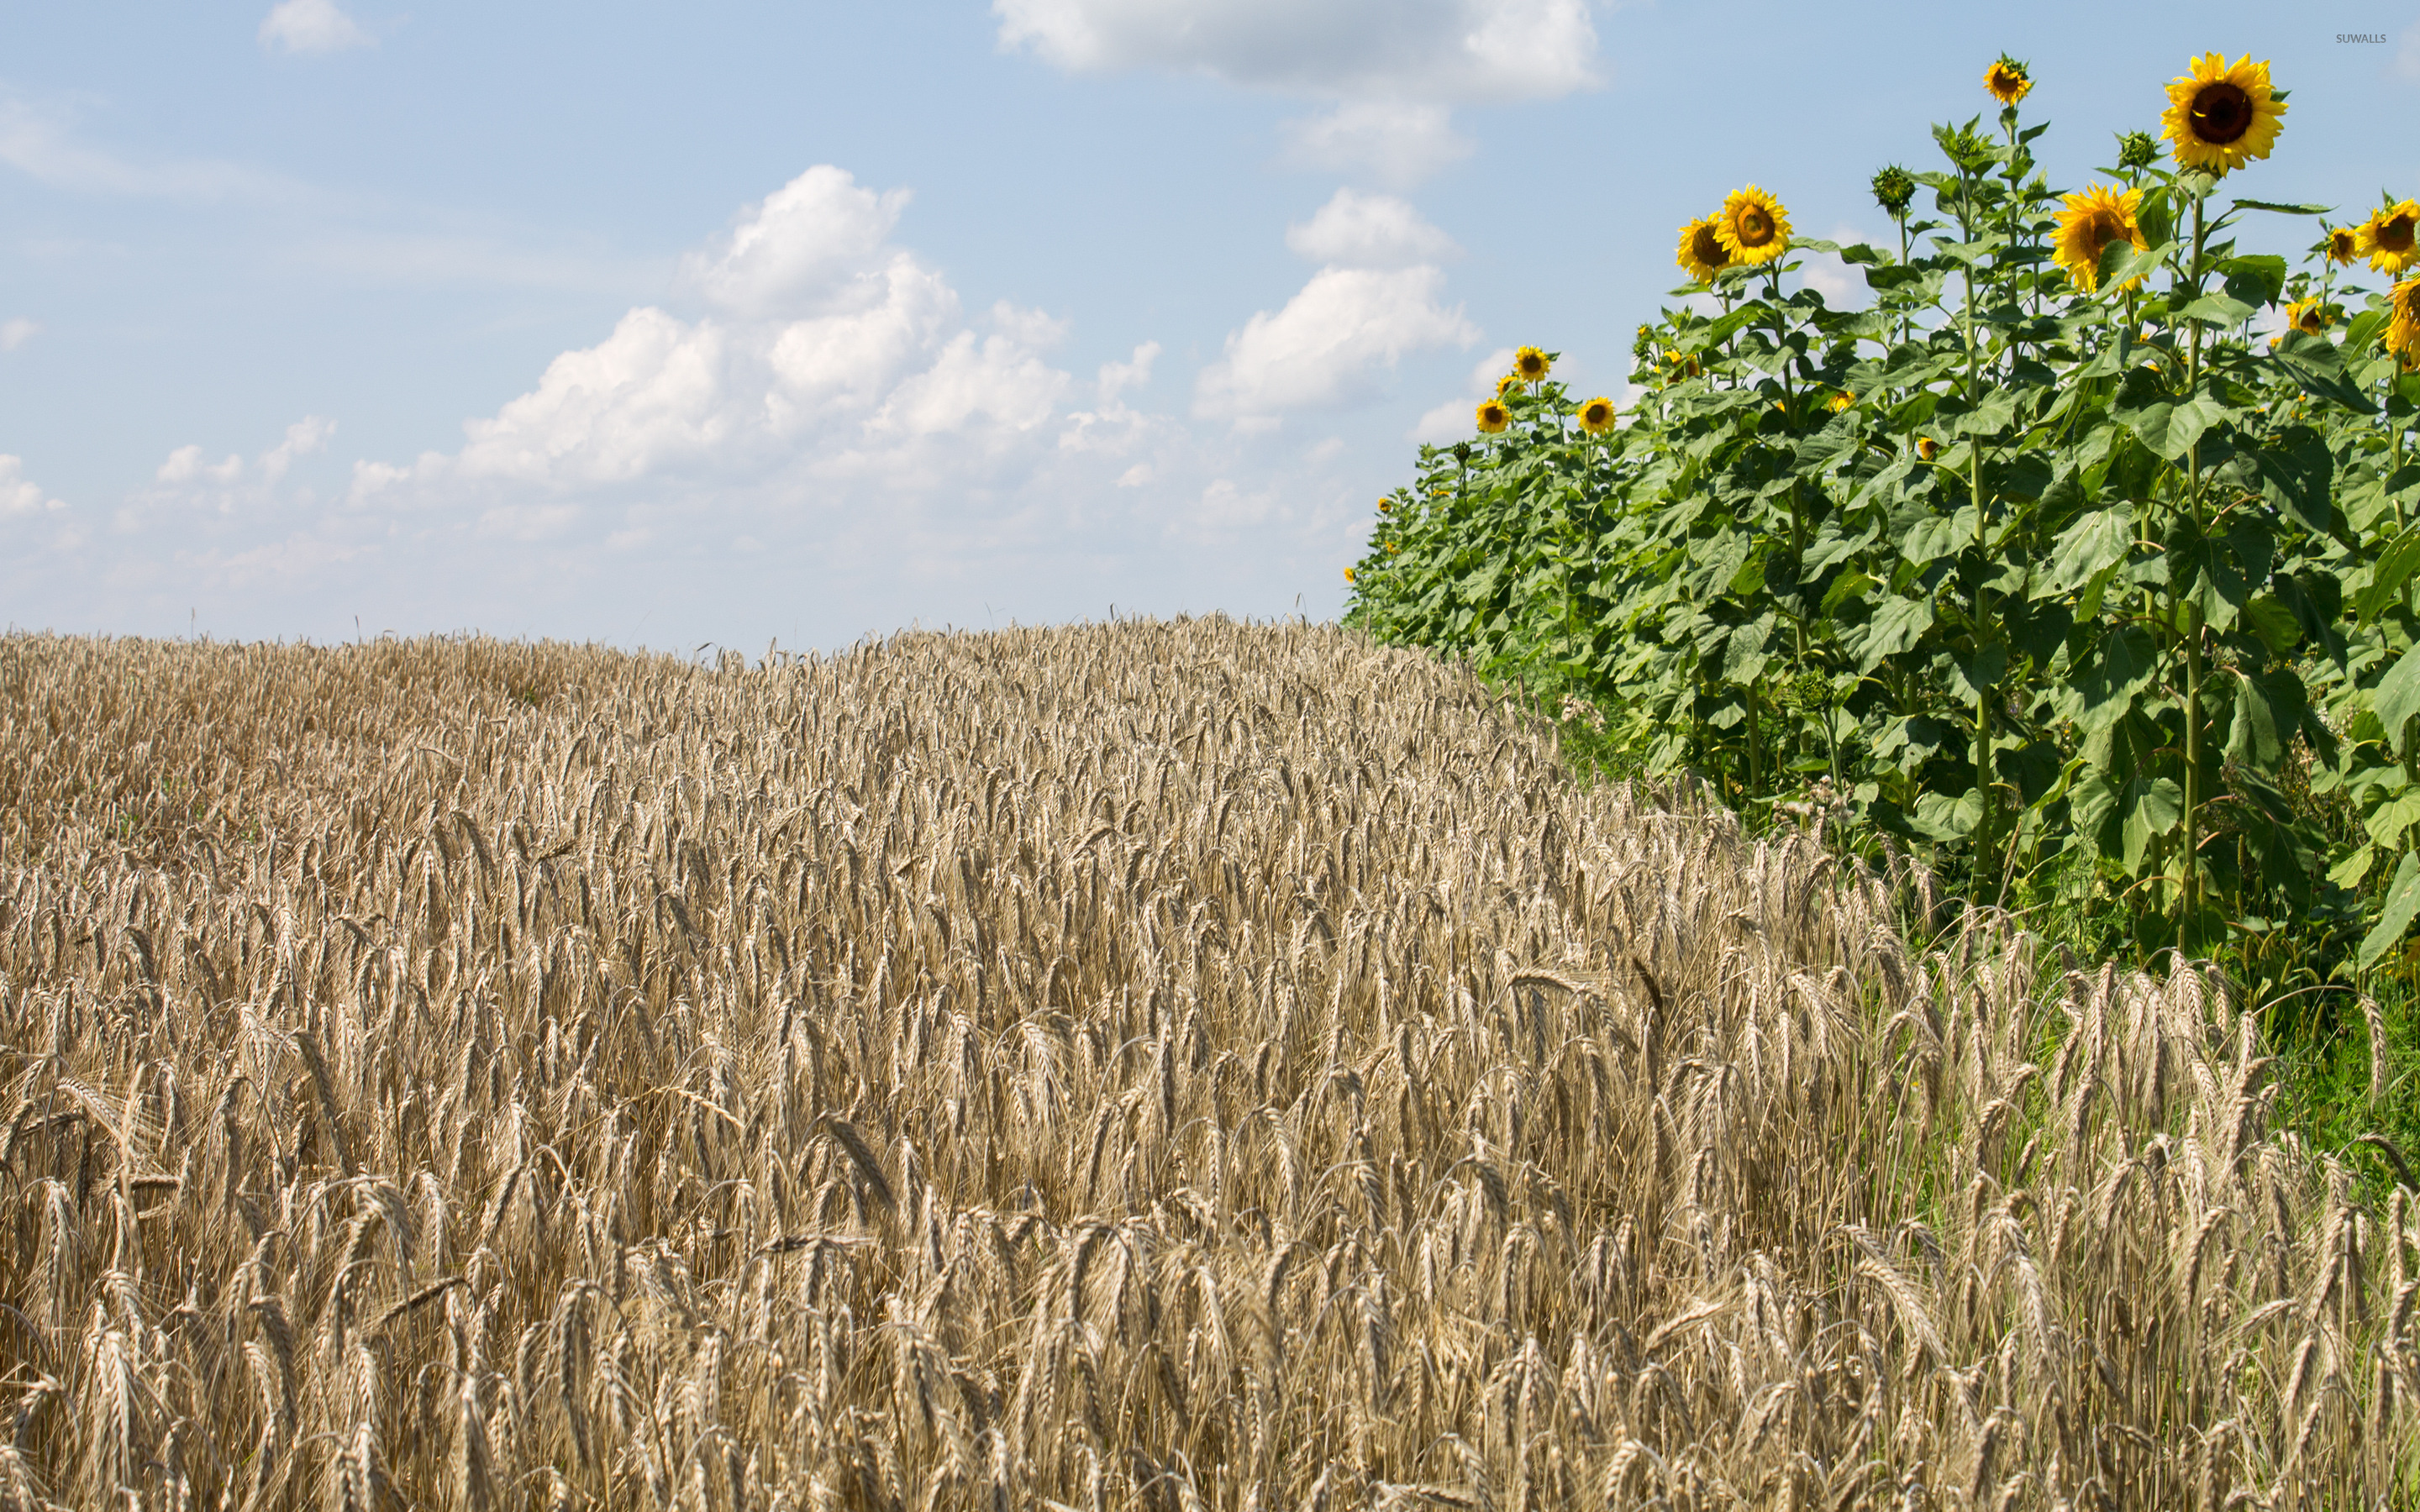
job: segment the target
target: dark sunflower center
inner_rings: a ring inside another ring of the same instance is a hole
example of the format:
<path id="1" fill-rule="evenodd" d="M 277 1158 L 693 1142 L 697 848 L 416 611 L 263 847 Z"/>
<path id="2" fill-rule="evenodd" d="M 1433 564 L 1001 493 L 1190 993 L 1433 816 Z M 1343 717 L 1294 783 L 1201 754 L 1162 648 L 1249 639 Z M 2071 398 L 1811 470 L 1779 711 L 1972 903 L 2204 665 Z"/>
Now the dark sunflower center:
<path id="1" fill-rule="evenodd" d="M 1699 228 L 1692 238 L 1692 253 L 1699 262 L 1710 267 L 1720 268 L 1729 260 L 1729 252 L 1711 226 Z"/>
<path id="2" fill-rule="evenodd" d="M 2249 130 L 2256 116 L 2249 92 L 2227 81 L 2218 81 L 2205 85 L 2195 93 L 2189 112 L 2194 131 L 2202 142 L 2224 147 L 2240 139 Z"/>
<path id="3" fill-rule="evenodd" d="M 1751 246 L 1761 245 L 1771 239 L 1773 231 L 1772 222 L 1759 210 L 1749 208 L 1740 216 L 1737 225 L 1737 233 L 1741 241 Z"/>
<path id="4" fill-rule="evenodd" d="M 2130 239 L 2124 225 L 2118 217 L 2105 210 L 2095 215 L 2088 231 L 2092 254 L 2095 260 L 2110 246 L 2119 241 Z"/>
<path id="5" fill-rule="evenodd" d="M 2379 228 L 2376 239 L 2381 249 L 2399 253 L 2409 251 L 2413 246 L 2415 231 L 2413 218 L 2410 216 L 2396 216 Z"/>

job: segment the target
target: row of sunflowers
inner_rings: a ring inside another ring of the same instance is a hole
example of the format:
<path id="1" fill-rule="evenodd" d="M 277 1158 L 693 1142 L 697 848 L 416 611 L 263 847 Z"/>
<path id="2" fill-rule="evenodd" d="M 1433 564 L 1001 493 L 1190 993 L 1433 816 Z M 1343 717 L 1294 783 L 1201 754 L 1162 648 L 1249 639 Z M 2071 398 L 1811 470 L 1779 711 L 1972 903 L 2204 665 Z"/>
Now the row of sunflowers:
<path id="1" fill-rule="evenodd" d="M 1896 247 L 1797 239 L 1780 198 L 1751 183 L 1681 228 L 1676 255 L 1694 295 L 1638 333 L 1636 404 L 1574 397 L 1550 374 L 1557 354 L 1530 347 L 1478 414 L 1474 440 L 1423 451 L 1418 479 L 1382 502 L 1370 550 L 1353 569 L 1348 621 L 1603 712 L 1613 759 L 1651 770 L 1697 772 L 1748 811 L 1823 810 L 1871 843 L 1913 846 L 1981 901 L 2040 901 L 2120 925 L 2133 948 L 2230 951 L 2254 979 L 2355 968 L 2381 958 L 2420 913 L 2419 657 L 2420 468 L 2410 440 L 2420 393 L 2420 203 L 2405 197 L 2336 225 L 2325 207 L 2218 194 L 2276 147 L 2288 108 L 2266 64 L 2211 53 L 2168 85 L 2160 137 L 2128 131 L 2096 183 L 2058 190 L 2034 149 L 2049 125 L 2024 119 L 2031 68 L 2003 55 L 1984 74 L 1998 119 L 1933 128 L 1940 164 L 1874 177 Z M 1866 277 L 1868 306 L 1843 311 L 1787 279 L 1803 253 L 1831 253 Z M 2249 216 L 2320 219 L 2305 265 L 2243 249 L 2235 233 Z"/>

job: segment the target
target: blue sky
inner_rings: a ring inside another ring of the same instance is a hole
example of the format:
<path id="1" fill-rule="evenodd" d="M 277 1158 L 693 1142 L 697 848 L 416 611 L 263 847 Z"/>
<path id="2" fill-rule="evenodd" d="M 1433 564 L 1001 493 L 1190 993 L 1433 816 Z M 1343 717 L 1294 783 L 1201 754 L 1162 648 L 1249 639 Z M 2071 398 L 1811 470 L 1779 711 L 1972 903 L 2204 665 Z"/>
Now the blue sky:
<path id="1" fill-rule="evenodd" d="M 469 629 L 662 647 L 828 648 L 901 628 L 1190 612 L 1333 617 L 1378 496 L 1406 477 L 1418 440 L 1453 436 L 1513 345 L 1547 346 L 1584 390 L 1622 396 L 1630 331 L 1668 300 L 1675 227 L 1751 179 L 1782 196 L 1801 235 L 1882 238 L 1865 182 L 1886 161 L 1926 165 L 1929 124 L 1986 110 L 1978 76 L 2002 48 L 2032 62 L 2053 182 L 2081 188 L 2119 129 L 2156 129 L 2164 83 L 2207 49 L 2268 58 L 2292 102 L 2277 152 L 2229 188 L 2366 210 L 2382 188 L 2420 194 L 2420 7 L 2199 6 L 2184 29 L 2171 8 L 1592 5 L 1584 0 L 1078 0 L 653 6 L 313 0 L 53 6 L 0 0 L 0 622 L 69 632 L 299 639 Z M 2277 251 L 2309 240 L 2307 223 L 2268 222 L 2245 237 Z M 1802 276 L 1854 303 L 1857 282 L 1814 259 Z"/>

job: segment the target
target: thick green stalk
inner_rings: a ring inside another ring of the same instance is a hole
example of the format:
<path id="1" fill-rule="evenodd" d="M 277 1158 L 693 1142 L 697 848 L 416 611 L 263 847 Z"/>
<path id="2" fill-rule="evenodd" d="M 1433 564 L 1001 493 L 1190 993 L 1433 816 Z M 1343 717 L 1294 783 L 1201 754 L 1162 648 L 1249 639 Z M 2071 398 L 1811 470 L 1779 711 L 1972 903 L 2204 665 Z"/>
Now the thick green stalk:
<path id="1" fill-rule="evenodd" d="M 2185 949 L 2186 928 L 2201 903 L 2198 857 L 2200 808 L 2205 798 L 2200 790 L 2203 671 L 2201 651 L 2203 618 L 2197 595 L 2189 596 L 2181 607 L 2173 604 L 2174 579 L 2171 576 L 2172 610 L 2182 609 L 2186 659 L 2183 826 L 2184 837 L 2180 885 L 2180 952 Z M 2201 478 L 2198 442 L 2189 448 L 2185 508 L 2197 541 L 2202 535 Z M 2189 298 L 2199 297 L 2205 229 L 2203 194 L 2197 193 L 2193 203 L 2194 226 Z M 2189 320 L 2185 393 L 2190 397 L 2198 382 L 2203 329 L 2201 319 Z"/>
<path id="2" fill-rule="evenodd" d="M 1989 687 L 1978 687 L 1975 697 L 1974 763 L 1979 811 L 1974 837 L 1978 886 L 1984 886 L 1992 846 L 1996 799 L 1992 779 L 1992 712 Z M 1981 448 L 1977 439 L 1969 435 L 1969 498 L 1976 514 L 1974 539 L 1978 561 L 1972 601 L 1973 642 L 1978 668 L 1990 607 L 1984 574 L 1988 565 L 1988 519 L 1982 476 Z M 1981 352 L 1976 328 L 1976 269 L 1970 260 L 1963 269 L 1963 327 L 1967 354 L 1966 399 L 1971 406 L 1979 403 Z M 1975 238 L 1968 193 L 1961 193 L 1961 239 L 1970 245 Z"/>

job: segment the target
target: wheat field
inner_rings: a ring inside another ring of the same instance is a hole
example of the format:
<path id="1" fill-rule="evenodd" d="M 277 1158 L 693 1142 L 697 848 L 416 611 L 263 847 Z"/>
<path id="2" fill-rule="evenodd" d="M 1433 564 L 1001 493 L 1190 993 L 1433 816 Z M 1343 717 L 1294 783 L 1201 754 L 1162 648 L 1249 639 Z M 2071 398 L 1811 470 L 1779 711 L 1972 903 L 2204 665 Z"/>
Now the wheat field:
<path id="1" fill-rule="evenodd" d="M 1913 940 L 1902 926 L 1933 906 L 1921 872 L 1845 861 L 1816 829 L 1759 841 L 1689 793 L 1577 784 L 1543 727 L 1455 671 L 1326 628 L 1207 620 L 897 638 L 830 656 L 717 665 L 472 638 L 281 648 L 13 636 L 0 641 L 0 1508 L 699 1508 L 2360 1507 L 2413 1504 L 2420 1215 L 2271 1128 L 2257 1024 L 2210 974 L 2131 975 L 2038 958 L 2029 938 L 1980 915 Z"/>

